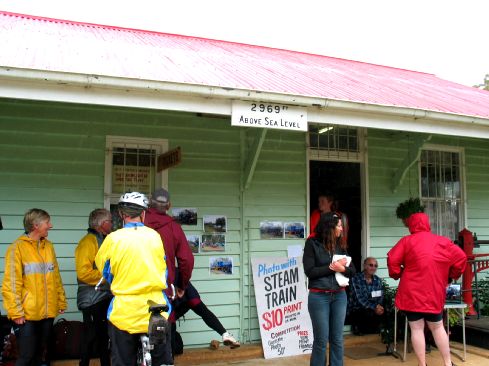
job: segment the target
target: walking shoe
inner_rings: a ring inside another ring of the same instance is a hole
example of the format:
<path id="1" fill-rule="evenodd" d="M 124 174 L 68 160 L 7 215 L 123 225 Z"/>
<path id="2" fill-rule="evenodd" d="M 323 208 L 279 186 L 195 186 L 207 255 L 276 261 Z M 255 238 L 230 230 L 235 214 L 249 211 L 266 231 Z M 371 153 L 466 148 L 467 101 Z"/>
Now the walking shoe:
<path id="1" fill-rule="evenodd" d="M 240 347 L 240 343 L 235 339 L 233 335 L 228 332 L 225 332 L 222 336 L 223 344 L 226 346 L 230 346 L 231 350 L 232 349 L 239 347 Z"/>

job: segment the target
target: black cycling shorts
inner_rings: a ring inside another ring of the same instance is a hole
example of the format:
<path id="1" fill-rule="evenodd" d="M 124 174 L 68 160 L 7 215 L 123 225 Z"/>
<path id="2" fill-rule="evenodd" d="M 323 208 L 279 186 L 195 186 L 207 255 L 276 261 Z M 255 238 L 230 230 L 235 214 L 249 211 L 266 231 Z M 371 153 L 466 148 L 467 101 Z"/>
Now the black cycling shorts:
<path id="1" fill-rule="evenodd" d="M 404 311 L 407 317 L 408 321 L 412 322 L 418 320 L 423 319 L 430 322 L 438 322 L 442 320 L 443 318 L 443 310 L 442 312 L 437 314 L 431 313 L 414 312 Z"/>

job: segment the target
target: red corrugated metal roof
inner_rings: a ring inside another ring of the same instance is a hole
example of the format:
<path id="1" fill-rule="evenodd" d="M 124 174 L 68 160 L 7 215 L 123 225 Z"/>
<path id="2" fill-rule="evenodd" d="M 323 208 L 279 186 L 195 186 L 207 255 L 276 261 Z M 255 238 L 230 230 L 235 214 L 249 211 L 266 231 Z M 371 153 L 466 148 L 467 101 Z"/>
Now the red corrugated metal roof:
<path id="1" fill-rule="evenodd" d="M 0 66 L 110 76 L 117 77 L 204 85 L 316 97 L 380 105 L 394 106 L 489 118 L 489 92 L 443 80 L 429 74 L 353 61 L 292 51 L 186 36 L 44 18 L 0 11 Z"/>

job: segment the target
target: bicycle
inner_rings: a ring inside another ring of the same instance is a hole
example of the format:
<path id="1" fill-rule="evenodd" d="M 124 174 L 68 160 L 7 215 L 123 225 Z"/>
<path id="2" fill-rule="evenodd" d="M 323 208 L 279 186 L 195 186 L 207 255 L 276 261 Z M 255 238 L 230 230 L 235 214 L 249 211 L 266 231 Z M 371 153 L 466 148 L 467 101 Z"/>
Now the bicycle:
<path id="1" fill-rule="evenodd" d="M 151 313 L 148 328 L 148 334 L 142 334 L 140 337 L 140 341 L 141 345 L 138 349 L 137 365 L 142 366 L 151 366 L 152 362 L 151 355 L 151 350 L 153 350 L 155 344 L 165 344 L 169 340 L 170 324 L 161 314 L 168 311 L 168 305 L 158 304 L 148 299 L 149 311 Z"/>
<path id="2" fill-rule="evenodd" d="M 164 312 L 168 312 L 169 308 L 167 304 L 158 304 L 149 299 L 147 303 L 149 307 L 147 311 L 151 313 L 148 328 L 148 334 L 140 334 L 140 345 L 138 346 L 137 357 L 137 366 L 151 366 L 152 363 L 151 352 L 154 348 L 154 344 L 165 344 L 169 339 L 170 325 L 166 319 L 160 314 Z M 102 277 L 96 285 L 95 288 L 96 291 L 105 291 L 109 290 L 106 282 L 103 277 Z M 175 289 L 172 283 L 173 294 L 175 294 Z"/>

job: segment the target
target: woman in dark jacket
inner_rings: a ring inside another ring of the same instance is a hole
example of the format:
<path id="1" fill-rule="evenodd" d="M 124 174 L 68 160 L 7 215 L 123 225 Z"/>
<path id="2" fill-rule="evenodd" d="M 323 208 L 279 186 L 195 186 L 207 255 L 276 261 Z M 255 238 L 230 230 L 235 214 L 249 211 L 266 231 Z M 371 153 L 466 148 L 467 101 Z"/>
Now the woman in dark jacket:
<path id="1" fill-rule="evenodd" d="M 347 255 L 346 242 L 342 236 L 342 221 L 336 213 L 330 212 L 321 215 L 319 222 L 316 228 L 316 236 L 308 239 L 305 245 L 303 259 L 304 271 L 309 280 L 308 308 L 312 322 L 314 335 L 313 346 L 310 362 L 311 366 L 324 366 L 326 362 L 326 348 L 329 339 L 330 347 L 329 366 L 343 366 L 343 329 L 347 306 L 347 298 L 344 287 L 339 286 L 334 273 L 339 272 L 349 278 L 356 272 L 352 263 L 349 267 L 345 258 L 333 262 L 333 255 Z"/>

